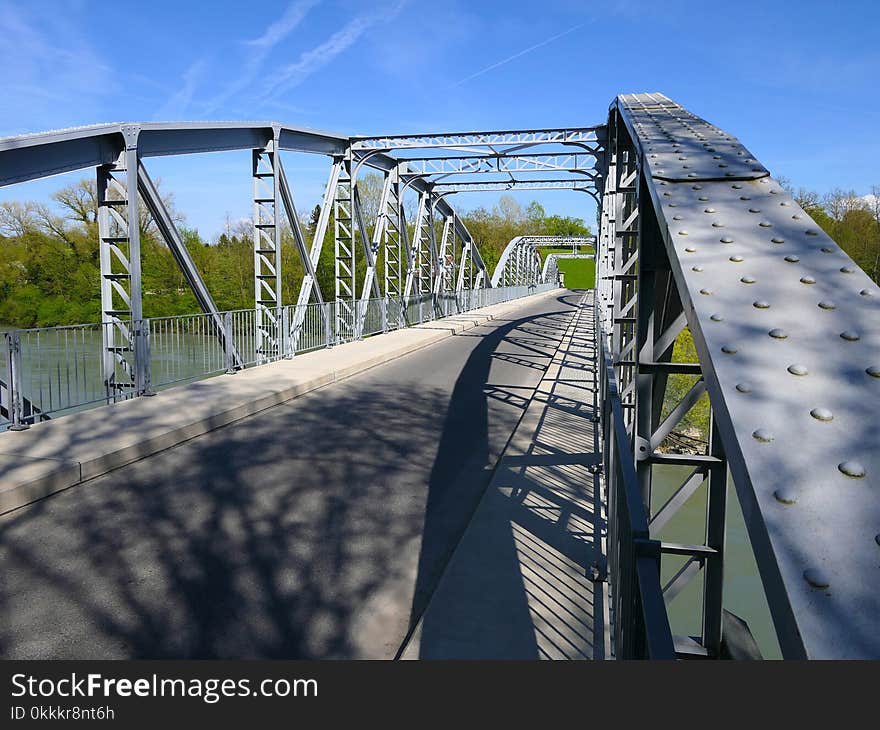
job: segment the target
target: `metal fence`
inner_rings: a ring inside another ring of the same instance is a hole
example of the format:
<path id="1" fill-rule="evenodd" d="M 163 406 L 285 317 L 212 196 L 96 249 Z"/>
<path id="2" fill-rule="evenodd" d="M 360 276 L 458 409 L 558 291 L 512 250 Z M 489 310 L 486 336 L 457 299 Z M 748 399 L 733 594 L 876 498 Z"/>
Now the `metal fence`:
<path id="1" fill-rule="evenodd" d="M 38 421 L 145 394 L 179 384 L 258 365 L 449 316 L 555 288 L 555 283 L 532 286 L 509 287 L 358 301 L 353 309 L 334 302 L 258 310 L 245 310 L 151 318 L 139 322 L 90 324 L 5 331 L 3 335 L 5 355 L 0 363 L 0 428 L 23 428 Z M 133 353 L 109 347 L 116 327 L 131 327 L 138 345 Z M 141 372 L 145 386 L 142 392 L 136 392 L 134 372 Z M 355 326 L 337 327 L 339 315 L 354 320 Z"/>
<path id="2" fill-rule="evenodd" d="M 641 496 L 635 466 L 635 459 L 623 415 L 623 410 L 607 338 L 602 329 L 601 316 L 597 306 L 594 325 L 596 332 L 602 453 L 608 505 L 608 573 L 610 582 L 612 634 L 615 654 L 618 659 L 674 659 L 676 655 L 660 580 L 661 542 L 650 539 L 647 512 Z"/>

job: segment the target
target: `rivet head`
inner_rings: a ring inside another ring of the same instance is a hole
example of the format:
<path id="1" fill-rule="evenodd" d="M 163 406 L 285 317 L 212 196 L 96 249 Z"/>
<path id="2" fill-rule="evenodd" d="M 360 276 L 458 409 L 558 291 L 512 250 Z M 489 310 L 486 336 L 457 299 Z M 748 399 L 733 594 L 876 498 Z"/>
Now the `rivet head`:
<path id="1" fill-rule="evenodd" d="M 760 309 L 766 309 L 770 307 L 769 302 L 762 300 L 758 300 L 752 303 L 754 307 Z"/>
<path id="2" fill-rule="evenodd" d="M 832 249 L 829 247 L 822 247 L 820 250 L 821 252 L 826 253 L 828 254 L 833 253 L 833 249 Z"/>
<path id="3" fill-rule="evenodd" d="M 840 333 L 840 337 L 845 340 L 850 341 L 856 341 L 860 339 L 860 335 L 856 332 L 851 330 L 848 330 Z"/>
<path id="4" fill-rule="evenodd" d="M 759 224 L 760 227 L 767 228 L 772 227 L 772 223 L 768 221 L 761 221 Z"/>
<path id="5" fill-rule="evenodd" d="M 816 281 L 814 277 L 807 275 L 804 276 L 800 278 L 800 282 L 806 284 L 815 284 Z"/>
<path id="6" fill-rule="evenodd" d="M 828 300 L 823 300 L 818 303 L 819 307 L 826 310 L 832 310 L 836 309 L 837 304 L 832 301 Z"/>
<path id="7" fill-rule="evenodd" d="M 852 460 L 841 462 L 838 466 L 839 471 L 845 475 L 852 478 L 861 478 L 865 476 L 866 472 L 865 467 L 860 462 Z"/>
<path id="8" fill-rule="evenodd" d="M 731 237 L 726 236 L 719 239 L 721 243 L 728 244 L 733 243 L 734 239 Z"/>
<path id="9" fill-rule="evenodd" d="M 678 235 L 682 236 L 686 236 L 688 235 L 688 231 L 686 230 L 680 230 L 679 232 L 678 230 Z"/>
<path id="10" fill-rule="evenodd" d="M 815 419 L 820 421 L 827 422 L 833 420 L 833 415 L 830 409 L 825 408 L 821 407 L 816 407 L 818 408 L 814 408 L 810 411 L 810 415 Z"/>
<path id="11" fill-rule="evenodd" d="M 818 234 L 818 232 L 814 230 L 809 230 L 805 231 L 805 234 L 811 236 L 817 236 Z"/>
<path id="12" fill-rule="evenodd" d="M 749 212 L 752 213 L 760 213 L 761 211 L 760 209 L 756 208 L 749 208 Z"/>
<path id="13" fill-rule="evenodd" d="M 703 186 L 701 185 L 696 185 L 696 184 L 692 186 L 693 191 L 694 190 L 701 190 Z"/>
<path id="14" fill-rule="evenodd" d="M 709 207 L 704 210 L 704 213 L 711 214 L 711 213 L 715 213 L 717 211 L 713 208 Z"/>
<path id="15" fill-rule="evenodd" d="M 787 505 L 792 505 L 796 503 L 798 498 L 798 493 L 796 489 L 790 486 L 784 486 L 775 490 L 773 494 L 776 500 L 781 503 Z"/>
<path id="16" fill-rule="evenodd" d="M 744 260 L 743 256 L 739 255 L 734 255 L 729 257 L 729 261 L 737 263 L 745 261 Z"/>
<path id="17" fill-rule="evenodd" d="M 874 296 L 873 292 L 867 289 L 863 289 L 859 292 L 861 296 L 870 297 Z"/>
<path id="18" fill-rule="evenodd" d="M 768 331 L 769 336 L 775 339 L 785 339 L 788 337 L 788 333 L 784 330 L 780 328 L 775 328 Z"/>
<path id="19" fill-rule="evenodd" d="M 703 288 L 701 289 L 700 290 L 700 294 L 705 295 L 703 296 L 708 296 L 712 295 L 713 291 L 707 288 Z"/>
<path id="20" fill-rule="evenodd" d="M 876 536 L 875 534 L 875 542 L 879 547 L 880 545 L 880 534 L 879 532 Z"/>
<path id="21" fill-rule="evenodd" d="M 758 429 L 753 432 L 752 436 L 756 440 L 763 443 L 768 443 L 773 441 L 774 437 L 772 433 L 766 429 Z"/>
<path id="22" fill-rule="evenodd" d="M 751 284 L 755 283 L 756 279 L 750 275 L 746 275 L 746 276 L 741 277 L 740 281 L 745 284 Z"/>
<path id="23" fill-rule="evenodd" d="M 870 376 L 876 378 L 880 378 L 880 366 L 869 366 L 865 372 Z"/>
<path id="24" fill-rule="evenodd" d="M 751 197 L 746 195 L 743 195 L 738 198 L 742 201 L 746 201 L 751 200 Z"/>
<path id="25" fill-rule="evenodd" d="M 796 363 L 791 365 L 787 369 L 787 371 L 792 374 L 798 376 L 806 376 L 809 372 L 806 366 Z"/>
<path id="26" fill-rule="evenodd" d="M 724 319 L 723 315 L 722 315 L 718 313 L 715 313 L 709 316 L 712 321 L 719 322 L 723 321 Z"/>
<path id="27" fill-rule="evenodd" d="M 706 202 L 710 199 L 706 196 L 699 196 L 697 201 Z M 711 211 L 714 212 L 714 211 L 715 210 Z"/>
<path id="28" fill-rule="evenodd" d="M 686 246 L 685 251 L 689 253 L 692 253 L 696 252 L 696 248 L 692 247 L 687 247 Z"/>
<path id="29" fill-rule="evenodd" d="M 842 273 L 850 274 L 855 272 L 855 269 L 851 267 L 846 266 L 839 268 Z"/>
<path id="30" fill-rule="evenodd" d="M 743 185 L 736 183 L 731 186 L 734 189 L 741 189 Z"/>
<path id="31" fill-rule="evenodd" d="M 714 221 L 712 224 L 712 227 L 719 228 L 724 227 L 724 224 L 718 221 Z"/>
<path id="32" fill-rule="evenodd" d="M 743 382 L 744 383 L 739 383 L 735 386 L 737 391 L 741 393 L 752 393 L 752 387 L 749 383 Z"/>
<path id="33" fill-rule="evenodd" d="M 822 570 L 815 568 L 811 568 L 804 570 L 803 575 L 809 585 L 815 588 L 824 589 L 830 587 L 830 580 Z"/>
<path id="34" fill-rule="evenodd" d="M 702 272 L 704 270 L 703 267 L 699 266 L 693 266 L 692 269 L 692 271 L 697 272 Z"/>
<path id="35" fill-rule="evenodd" d="M 738 348 L 734 345 L 725 345 L 721 347 L 721 351 L 726 354 L 737 354 Z"/>
<path id="36" fill-rule="evenodd" d="M 679 215 L 674 215 L 672 219 L 678 221 L 683 219 L 683 216 Z"/>
<path id="37" fill-rule="evenodd" d="M 785 238 L 777 237 L 773 237 L 772 239 L 771 237 L 771 242 L 775 244 L 780 244 L 784 243 Z"/>
<path id="38" fill-rule="evenodd" d="M 800 258 L 798 256 L 794 255 L 789 255 L 785 257 L 785 261 L 790 263 L 794 263 L 799 262 Z"/>

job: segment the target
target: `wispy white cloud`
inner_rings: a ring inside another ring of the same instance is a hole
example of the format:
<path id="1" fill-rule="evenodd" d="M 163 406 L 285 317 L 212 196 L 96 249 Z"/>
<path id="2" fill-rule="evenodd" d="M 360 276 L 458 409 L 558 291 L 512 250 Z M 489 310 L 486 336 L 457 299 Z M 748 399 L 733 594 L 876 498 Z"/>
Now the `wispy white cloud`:
<path id="1" fill-rule="evenodd" d="M 389 22 L 395 18 L 405 6 L 408 0 L 400 1 L 378 12 L 357 16 L 323 42 L 309 50 L 302 52 L 296 61 L 280 68 L 265 86 L 259 101 L 264 103 L 277 100 L 278 96 L 299 86 L 315 73 L 325 67 L 354 44 L 373 26 Z"/>
<path id="2" fill-rule="evenodd" d="M 258 76 L 271 52 L 291 34 L 302 22 L 310 11 L 319 4 L 319 0 L 295 0 L 290 3 L 282 16 L 268 26 L 260 37 L 244 42 L 248 50 L 242 73 L 236 78 L 216 97 L 207 103 L 205 112 L 209 114 L 235 96 L 248 88 Z"/>
<path id="3" fill-rule="evenodd" d="M 7 70 L 3 90 L 4 102 L 0 111 L 0 125 L 5 131 L 18 132 L 22 113 L 26 111 L 29 123 L 44 126 L 57 126 L 61 117 L 68 123 L 83 121 L 82 114 L 94 115 L 98 101 L 119 91 L 119 87 L 114 70 L 82 35 L 72 19 L 54 17 L 50 24 L 34 12 L 7 2 L 0 2 L 0 36 L 5 40 L 0 46 L 0 67 Z M 59 105 L 64 105 L 65 116 L 59 115 Z"/>
<path id="4" fill-rule="evenodd" d="M 154 118 L 161 119 L 179 118 L 186 114 L 191 105 L 199 83 L 206 73 L 209 67 L 209 61 L 206 57 L 192 63 L 183 74 L 183 84 L 156 113 Z"/>
<path id="5" fill-rule="evenodd" d="M 201 115 L 211 115 L 218 109 L 226 106 L 229 101 L 246 90 L 259 75 L 266 61 L 275 48 L 287 38 L 302 22 L 311 10 L 320 4 L 320 0 L 294 0 L 287 5 L 282 15 L 268 25 L 258 37 L 239 42 L 245 53 L 240 73 L 229 81 L 218 94 L 195 105 Z M 211 64 L 210 57 L 203 57 L 191 63 L 183 75 L 181 87 L 156 115 L 158 116 L 179 115 L 185 113 L 193 104 L 198 86 Z"/>
<path id="6" fill-rule="evenodd" d="M 275 46 L 286 38 L 302 21 L 310 10 L 319 4 L 319 0 L 295 0 L 288 5 L 282 16 L 268 26 L 262 35 L 255 39 L 245 42 L 246 44 L 263 51 L 263 57 L 271 51 Z"/>
<path id="7" fill-rule="evenodd" d="M 583 27 L 585 24 L 578 24 L 561 33 L 557 34 L 499 61 L 485 67 L 467 76 L 452 84 L 450 88 L 458 87 L 474 79 L 500 67 L 568 35 Z"/>

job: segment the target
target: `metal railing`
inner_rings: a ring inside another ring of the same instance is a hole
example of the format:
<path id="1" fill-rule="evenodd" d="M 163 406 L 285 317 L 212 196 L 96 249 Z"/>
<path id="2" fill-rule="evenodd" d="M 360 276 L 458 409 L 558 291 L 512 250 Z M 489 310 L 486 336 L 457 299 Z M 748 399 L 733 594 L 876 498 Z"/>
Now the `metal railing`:
<path id="1" fill-rule="evenodd" d="M 608 539 L 607 544 L 613 648 L 617 659 L 676 659 L 675 650 L 660 580 L 661 542 L 650 539 L 647 512 L 641 496 L 636 471 L 634 454 L 623 416 L 623 410 L 607 338 L 602 328 L 598 305 L 595 310 L 594 331 L 596 336 L 599 391 L 601 448 L 608 506 Z"/>
<path id="2" fill-rule="evenodd" d="M 556 283 L 393 298 L 360 300 L 352 311 L 356 325 L 347 336 L 336 330 L 338 303 L 280 306 L 269 311 L 259 327 L 256 309 L 152 318 L 123 324 L 135 334 L 138 346 L 131 352 L 112 352 L 105 347 L 118 323 L 101 323 L 4 331 L 5 356 L 0 363 L 0 428 L 23 428 L 38 421 L 129 398 L 184 383 L 250 367 L 449 316 L 556 288 Z M 146 387 L 136 393 L 134 373 L 140 372 Z M 132 377 L 119 379 L 120 367 Z"/>

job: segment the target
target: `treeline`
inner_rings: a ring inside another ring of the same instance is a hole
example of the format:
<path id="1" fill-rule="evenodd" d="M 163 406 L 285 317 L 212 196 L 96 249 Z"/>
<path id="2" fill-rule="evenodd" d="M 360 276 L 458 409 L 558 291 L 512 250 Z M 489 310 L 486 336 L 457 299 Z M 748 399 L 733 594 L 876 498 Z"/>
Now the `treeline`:
<path id="1" fill-rule="evenodd" d="M 0 203 L 0 324 L 22 328 L 100 321 L 100 272 L 96 193 L 93 181 L 83 180 L 54 193 L 55 207 L 31 202 Z M 226 231 L 214 241 L 207 241 L 194 229 L 187 227 L 170 197 L 164 199 L 196 265 L 220 310 L 253 308 L 254 290 L 253 234 L 249 220 L 227 224 Z M 547 215 L 536 202 L 523 209 L 511 197 L 503 197 L 494 209 L 479 208 L 464 217 L 491 273 L 506 243 L 517 234 L 557 234 L 586 235 L 589 231 L 582 220 Z M 145 316 L 156 317 L 197 312 L 199 306 L 145 209 L 140 215 L 143 300 Z M 290 227 L 285 223 L 281 233 L 282 288 L 284 304 L 296 301 L 303 272 Z M 325 298 L 334 298 L 334 254 L 332 215 L 316 272 Z M 368 221 L 374 219 L 370 212 L 377 210 L 382 178 L 368 175 L 360 186 Z M 301 226 L 308 245 L 312 242 L 321 208 L 316 207 Z M 357 281 L 363 282 L 365 263 L 358 250 Z M 416 216 L 410 211 L 410 225 Z"/>
<path id="2" fill-rule="evenodd" d="M 873 186 L 869 195 L 860 196 L 854 191 L 836 190 L 824 196 L 803 188 L 795 189 L 784 179 L 785 187 L 805 210 L 875 282 L 880 283 L 880 186 Z"/>
<path id="3" fill-rule="evenodd" d="M 84 180 L 61 189 L 53 195 L 55 206 L 26 202 L 0 203 L 0 324 L 22 328 L 100 321 L 100 272 L 95 185 L 92 181 Z M 170 196 L 164 199 L 198 268 L 220 309 L 244 309 L 253 307 L 253 250 L 251 224 L 246 220 L 227 225 L 227 230 L 214 241 L 207 241 L 194 229 L 187 227 Z M 873 197 L 838 190 L 825 198 L 804 190 L 793 192 L 798 201 L 876 282 L 880 274 L 880 191 L 875 188 Z M 492 209 L 480 207 L 462 216 L 491 274 L 506 244 L 516 235 L 589 235 L 589 229 L 581 219 L 547 214 L 536 201 L 523 208 L 511 196 L 503 196 Z M 198 304 L 146 211 L 140 213 L 142 270 L 145 316 L 152 317 L 198 312 Z M 282 228 L 282 278 L 283 302 L 295 302 L 303 273 L 290 228 Z M 316 272 L 326 298 L 334 297 L 334 256 L 331 219 Z M 359 186 L 368 220 L 373 219 L 381 189 L 381 178 L 368 175 Z M 310 246 L 320 210 L 316 207 L 301 227 Z M 364 261 L 358 250 L 358 281 L 363 281 Z M 409 210 L 408 220 L 412 225 L 415 214 Z"/>

